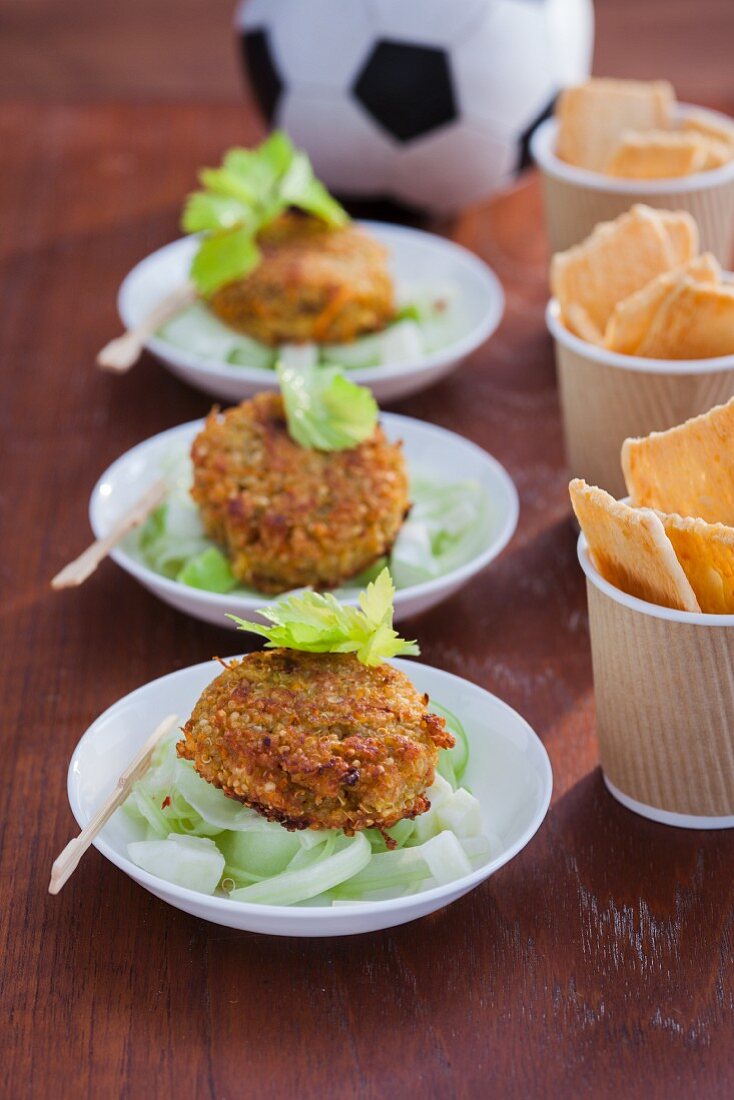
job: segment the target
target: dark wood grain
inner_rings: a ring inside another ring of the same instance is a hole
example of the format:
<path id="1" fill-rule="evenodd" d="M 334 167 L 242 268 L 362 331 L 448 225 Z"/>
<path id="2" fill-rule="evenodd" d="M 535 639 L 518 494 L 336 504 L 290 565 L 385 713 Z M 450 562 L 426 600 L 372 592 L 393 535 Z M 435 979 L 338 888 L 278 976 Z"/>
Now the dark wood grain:
<path id="1" fill-rule="evenodd" d="M 463 433 L 498 456 L 518 483 L 523 508 L 517 537 L 499 561 L 444 607 L 412 622 L 427 662 L 463 675 L 500 695 L 531 721 L 548 747 L 556 776 L 550 816 L 531 846 L 487 883 L 448 909 L 416 924 L 368 936 L 323 941 L 271 939 L 210 926 L 160 903 L 92 851 L 59 898 L 45 894 L 50 863 L 74 829 L 65 794 L 67 759 L 86 725 L 121 695 L 156 676 L 237 646 L 235 637 L 169 611 L 109 562 L 81 590 L 53 595 L 48 579 L 88 541 L 87 498 L 95 478 L 120 452 L 155 432 L 205 413 L 209 403 L 147 358 L 126 378 L 105 377 L 93 369 L 94 352 L 117 329 L 114 302 L 119 279 L 139 258 L 176 235 L 178 206 L 198 167 L 231 143 L 255 137 L 255 123 L 241 106 L 4 107 L 0 121 L 0 264 L 0 419 L 2 466 L 3 777 L 2 782 L 2 1095 L 10 1097 L 386 1097 L 730 1096 L 734 1093 L 732 927 L 734 835 L 666 830 L 627 813 L 606 794 L 598 773 L 585 599 L 568 512 L 552 355 L 543 324 L 545 257 L 537 184 L 463 219 L 451 232 L 495 267 L 507 288 L 508 312 L 496 337 L 451 379 L 395 408 Z"/>
<path id="2" fill-rule="evenodd" d="M 237 0 L 128 0 L 118 3 L 102 0 L 6 0 L 0 9 L 0 98 L 66 99 L 103 101 L 111 99 L 231 101 L 242 89 L 232 22 Z M 663 77 L 673 80 L 681 98 L 722 100 L 732 93 L 731 51 L 734 40 L 734 3 L 724 0 L 595 0 L 596 37 L 594 68 L 598 74 L 638 78 Z M 328 18 L 328 9 L 321 7 L 314 19 L 314 33 L 318 33 L 318 18 Z M 363 0 L 369 11 L 372 0 Z"/>

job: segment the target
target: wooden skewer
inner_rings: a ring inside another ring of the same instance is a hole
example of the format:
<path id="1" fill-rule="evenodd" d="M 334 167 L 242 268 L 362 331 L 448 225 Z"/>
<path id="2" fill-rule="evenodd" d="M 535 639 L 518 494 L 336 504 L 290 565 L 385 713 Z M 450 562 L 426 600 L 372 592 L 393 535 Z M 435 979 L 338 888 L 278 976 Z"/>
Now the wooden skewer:
<path id="1" fill-rule="evenodd" d="M 52 894 L 57 894 L 77 867 L 81 858 L 97 835 L 115 811 L 125 800 L 133 783 L 141 776 L 148 766 L 152 754 L 159 741 L 178 723 L 178 715 L 172 714 L 165 718 L 157 727 L 130 764 L 120 776 L 114 789 L 90 821 L 82 830 L 79 835 L 69 842 L 53 863 L 48 890 Z"/>
<path id="2" fill-rule="evenodd" d="M 167 487 L 164 481 L 158 479 L 131 507 L 117 522 L 107 536 L 96 540 L 80 555 L 61 570 L 51 581 L 52 588 L 59 589 L 81 585 L 93 573 L 101 562 L 129 531 L 145 521 L 152 511 L 165 499 Z"/>
<path id="3" fill-rule="evenodd" d="M 159 302 L 142 322 L 119 337 L 112 340 L 101 349 L 96 360 L 98 366 L 103 369 L 120 373 L 127 371 L 137 362 L 146 341 L 164 324 L 197 298 L 197 291 L 192 283 L 187 282 Z"/>

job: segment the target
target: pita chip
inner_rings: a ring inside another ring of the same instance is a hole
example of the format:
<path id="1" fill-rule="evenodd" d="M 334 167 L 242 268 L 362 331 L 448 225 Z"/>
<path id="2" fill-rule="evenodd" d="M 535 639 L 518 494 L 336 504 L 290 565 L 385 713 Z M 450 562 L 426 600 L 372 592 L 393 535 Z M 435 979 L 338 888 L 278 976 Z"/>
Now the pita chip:
<path id="1" fill-rule="evenodd" d="M 611 584 L 632 596 L 663 606 L 685 611 L 700 611 L 695 594 L 678 560 L 660 519 L 652 510 L 636 509 L 617 501 L 601 489 L 589 486 L 582 480 L 574 479 L 569 486 L 572 505 L 588 543 L 591 556 L 601 575 Z"/>
<path id="2" fill-rule="evenodd" d="M 658 513 L 660 519 L 677 557 L 697 598 L 701 611 L 713 614 L 734 614 L 734 528 L 719 523 L 711 524 L 704 520 L 671 514 Z"/>
<path id="3" fill-rule="evenodd" d="M 688 359 L 705 359 L 716 357 L 734 355 L 734 286 L 714 284 L 693 279 L 685 274 L 659 304 L 646 333 L 637 349 L 637 354 L 647 358 L 679 360 Z"/>
<path id="4" fill-rule="evenodd" d="M 671 125 L 675 95 L 672 85 L 665 81 L 646 82 L 608 79 L 593 79 L 581 85 L 565 89 L 560 96 L 555 111 L 558 124 L 556 151 L 559 158 L 573 165 L 599 172 L 604 172 L 609 156 L 609 150 L 616 145 L 623 132 L 630 130 L 668 129 Z"/>
<path id="5" fill-rule="evenodd" d="M 708 139 L 729 145 L 734 153 L 734 124 L 728 124 L 724 122 L 707 115 L 696 113 L 681 118 L 678 125 L 678 130 L 696 133 Z"/>
<path id="6" fill-rule="evenodd" d="M 606 174 L 619 178 L 643 180 L 650 180 L 680 177 L 702 171 L 707 167 L 709 140 L 693 132 L 649 130 L 644 132 L 636 131 L 626 131 L 614 148 L 605 167 Z"/>
<path id="7" fill-rule="evenodd" d="M 638 204 L 613 221 L 599 224 L 585 241 L 564 252 L 556 253 L 551 261 L 550 278 L 552 292 L 558 300 L 564 323 L 579 335 L 583 335 L 573 325 L 573 312 L 568 309 L 572 303 L 582 308 L 588 321 L 603 335 L 608 320 L 618 302 L 639 290 L 657 276 L 690 259 L 695 253 L 698 242 L 696 226 L 690 215 L 663 212 Z"/>
<path id="8" fill-rule="evenodd" d="M 691 215 L 685 211 L 672 212 L 665 210 L 657 210 L 656 213 L 663 223 L 670 242 L 673 258 L 673 264 L 677 266 L 686 262 L 697 255 L 699 247 L 699 236 L 697 224 Z"/>
<path id="9" fill-rule="evenodd" d="M 721 269 L 712 253 L 705 253 L 670 271 L 659 275 L 644 287 L 618 303 L 612 313 L 607 324 L 603 343 L 607 349 L 621 354 L 634 355 L 642 342 L 658 309 L 670 293 L 679 286 L 685 276 L 700 282 L 716 284 L 720 281 Z"/>
<path id="10" fill-rule="evenodd" d="M 626 485 L 633 504 L 683 516 L 702 518 L 708 522 L 734 526 L 734 397 L 730 401 L 667 431 L 650 433 L 647 437 L 626 439 L 622 447 L 621 458 Z"/>

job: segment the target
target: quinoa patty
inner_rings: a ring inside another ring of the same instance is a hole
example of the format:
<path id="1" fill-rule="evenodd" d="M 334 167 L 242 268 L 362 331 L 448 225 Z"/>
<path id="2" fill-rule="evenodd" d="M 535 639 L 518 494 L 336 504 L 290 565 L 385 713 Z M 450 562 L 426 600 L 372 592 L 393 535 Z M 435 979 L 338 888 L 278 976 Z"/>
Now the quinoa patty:
<path id="1" fill-rule="evenodd" d="M 244 583 L 273 594 L 303 586 L 331 588 L 358 573 L 389 552 L 409 508 L 407 468 L 400 445 L 388 443 L 379 425 L 370 439 L 347 451 L 323 452 L 299 447 L 288 434 L 280 394 L 263 393 L 223 413 L 213 410 L 191 448 L 194 471 L 192 492 L 208 534 L 228 551 L 234 575 Z"/>
<path id="2" fill-rule="evenodd" d="M 370 826 L 386 830 L 403 818 L 413 818 L 430 807 L 424 793 L 433 781 L 440 748 L 452 747 L 454 740 L 443 719 L 427 710 L 428 697 L 419 695 L 406 675 L 386 663 L 373 668 L 361 664 L 353 654 L 315 654 L 279 649 L 254 653 L 232 663 L 204 690 L 183 730 L 183 739 L 177 746 L 178 755 L 193 762 L 199 775 L 229 795 L 289 829 L 342 828 L 348 835 Z"/>
<path id="3" fill-rule="evenodd" d="M 260 234 L 258 241 L 262 254 L 262 261 L 247 277 L 226 284 L 208 300 L 212 309 L 225 323 L 267 344 L 315 342 L 338 343 L 352 341 L 358 336 L 384 328 L 395 312 L 393 287 L 387 264 L 387 253 L 382 245 L 353 224 L 334 229 L 313 218 L 291 213 L 282 216 Z"/>

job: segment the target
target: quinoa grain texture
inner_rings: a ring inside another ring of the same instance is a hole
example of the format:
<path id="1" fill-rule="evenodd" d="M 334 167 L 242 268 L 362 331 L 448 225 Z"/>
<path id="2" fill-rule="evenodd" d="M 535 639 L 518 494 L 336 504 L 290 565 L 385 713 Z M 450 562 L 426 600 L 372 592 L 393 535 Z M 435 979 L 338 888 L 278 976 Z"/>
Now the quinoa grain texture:
<path id="1" fill-rule="evenodd" d="M 433 781 L 439 750 L 455 743 L 442 718 L 429 712 L 427 697 L 419 695 L 406 675 L 388 664 L 367 668 L 352 654 L 316 654 L 279 649 L 251 654 L 230 664 L 202 693 L 177 745 L 178 755 L 193 762 L 199 775 L 229 795 L 291 830 L 341 828 L 349 835 L 369 827 L 388 829 L 402 819 L 415 817 L 430 807 L 424 793 Z"/>
<path id="2" fill-rule="evenodd" d="M 258 240 L 262 256 L 261 262 L 248 276 L 225 285 L 210 298 L 209 305 L 221 320 L 238 330 L 269 345 L 284 343 L 345 343 L 365 334 L 383 329 L 395 312 L 393 287 L 384 247 L 357 226 L 351 225 L 334 229 L 315 219 L 294 212 L 283 215 L 261 233 Z"/>
<path id="3" fill-rule="evenodd" d="M 296 587 L 332 588 L 362 571 L 389 552 L 410 507 L 407 469 L 401 446 L 387 441 L 379 425 L 370 439 L 349 450 L 325 452 L 302 448 L 289 437 L 280 394 L 264 393 L 222 413 L 214 409 L 192 446 L 194 476 L 192 495 L 199 508 L 206 531 L 228 554 L 235 577 L 241 582 L 273 595 Z"/>

